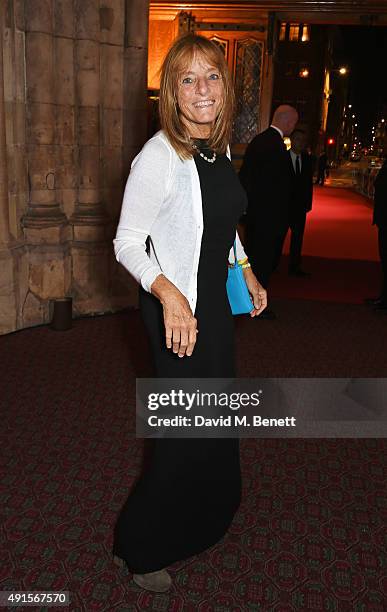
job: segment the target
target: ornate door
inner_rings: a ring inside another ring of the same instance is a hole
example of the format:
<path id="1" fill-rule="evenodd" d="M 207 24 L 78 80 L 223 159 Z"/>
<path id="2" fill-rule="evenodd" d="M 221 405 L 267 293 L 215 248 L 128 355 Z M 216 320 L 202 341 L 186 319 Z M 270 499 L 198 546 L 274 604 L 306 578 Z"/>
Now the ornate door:
<path id="1" fill-rule="evenodd" d="M 222 50 L 226 58 L 235 87 L 236 105 L 232 143 L 233 156 L 237 163 L 246 146 L 259 131 L 266 127 L 271 100 L 270 77 L 272 70 L 271 58 L 267 52 L 267 23 L 258 24 L 255 19 L 249 23 L 242 23 L 235 15 L 235 22 L 216 23 L 205 21 L 200 22 L 191 12 L 181 11 L 173 13 L 168 20 L 162 19 L 150 21 L 149 67 L 148 74 L 149 98 L 151 107 L 156 109 L 158 97 L 159 78 L 158 73 L 161 64 L 161 60 L 172 41 L 180 34 L 191 31 L 213 40 Z"/>
<path id="2" fill-rule="evenodd" d="M 233 135 L 233 149 L 237 149 L 239 145 L 246 145 L 261 130 L 260 121 L 261 88 L 264 60 L 264 37 L 262 33 L 251 31 L 201 31 L 200 26 L 195 28 L 196 32 L 211 39 L 220 46 L 225 55 L 234 83 L 236 98 L 236 108 Z"/>

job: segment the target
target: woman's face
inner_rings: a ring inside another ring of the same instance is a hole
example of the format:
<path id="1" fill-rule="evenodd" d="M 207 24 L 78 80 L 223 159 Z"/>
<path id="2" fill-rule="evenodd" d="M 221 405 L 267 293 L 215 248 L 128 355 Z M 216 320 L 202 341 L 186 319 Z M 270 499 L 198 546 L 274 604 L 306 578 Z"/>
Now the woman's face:
<path id="1" fill-rule="evenodd" d="M 220 110 L 223 98 L 223 85 L 220 71 L 214 66 L 210 64 L 206 58 L 202 55 L 197 54 L 186 68 L 179 74 L 177 97 L 178 104 L 182 119 L 192 137 L 205 138 L 210 135 L 211 128 Z"/>

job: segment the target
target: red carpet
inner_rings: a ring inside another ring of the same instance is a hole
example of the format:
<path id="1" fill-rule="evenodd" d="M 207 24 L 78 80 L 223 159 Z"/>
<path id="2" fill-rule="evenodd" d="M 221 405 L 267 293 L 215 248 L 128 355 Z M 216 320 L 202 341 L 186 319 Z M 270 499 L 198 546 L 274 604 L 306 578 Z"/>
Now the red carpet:
<path id="1" fill-rule="evenodd" d="M 359 194 L 347 189 L 324 187 L 314 187 L 313 209 L 308 215 L 308 223 L 304 238 L 304 246 L 303 250 L 306 255 L 317 257 L 323 257 L 331 259 L 349 259 L 373 261 L 378 261 L 376 234 L 376 229 L 372 225 L 372 210 L 364 197 Z"/>
<path id="2" fill-rule="evenodd" d="M 287 274 L 287 256 L 283 257 L 279 270 L 274 274 L 270 290 L 270 297 L 325 300 L 352 303 L 361 303 L 365 297 L 377 294 L 379 289 L 380 270 L 377 248 L 377 230 L 372 224 L 372 210 L 364 197 L 350 190 L 330 187 L 315 187 L 314 192 L 313 210 L 308 214 L 303 247 L 303 268 L 313 274 L 309 279 L 289 278 Z M 289 239 L 288 235 L 284 250 L 285 256 L 288 252 Z"/>

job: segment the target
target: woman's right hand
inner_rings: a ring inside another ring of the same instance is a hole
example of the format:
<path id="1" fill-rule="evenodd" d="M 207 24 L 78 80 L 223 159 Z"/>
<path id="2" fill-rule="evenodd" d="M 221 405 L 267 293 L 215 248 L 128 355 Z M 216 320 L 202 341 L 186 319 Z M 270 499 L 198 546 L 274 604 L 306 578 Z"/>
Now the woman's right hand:
<path id="1" fill-rule="evenodd" d="M 166 344 L 167 348 L 172 348 L 173 352 L 178 354 L 178 357 L 191 356 L 195 347 L 197 332 L 197 320 L 193 315 L 187 299 L 165 276 L 159 275 L 152 284 L 151 291 L 161 302 L 163 309 L 165 330 Z"/>

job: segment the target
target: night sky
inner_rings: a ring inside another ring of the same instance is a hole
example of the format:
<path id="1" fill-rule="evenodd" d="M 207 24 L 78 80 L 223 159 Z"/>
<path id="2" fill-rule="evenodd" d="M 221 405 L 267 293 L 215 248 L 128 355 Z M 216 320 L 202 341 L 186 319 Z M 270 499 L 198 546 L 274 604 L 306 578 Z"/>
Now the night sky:
<path id="1" fill-rule="evenodd" d="M 387 27 L 373 27 L 339 26 L 343 42 L 337 52 L 337 58 L 338 62 L 342 61 L 350 69 L 349 80 L 349 100 L 358 119 L 359 129 L 359 135 L 363 145 L 368 144 L 372 125 L 375 125 L 376 120 L 384 117 L 387 122 L 387 80 L 385 70 L 385 66 L 387 55 Z"/>

